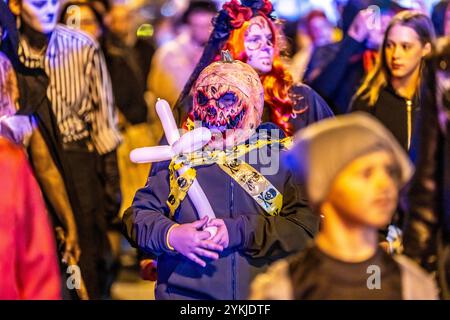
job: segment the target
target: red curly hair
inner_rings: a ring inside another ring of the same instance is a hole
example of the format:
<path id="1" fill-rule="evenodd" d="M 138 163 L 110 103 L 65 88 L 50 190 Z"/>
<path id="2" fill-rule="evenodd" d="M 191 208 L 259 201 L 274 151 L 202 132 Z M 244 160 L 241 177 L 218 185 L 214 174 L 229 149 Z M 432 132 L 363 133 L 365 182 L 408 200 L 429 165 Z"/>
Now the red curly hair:
<path id="1" fill-rule="evenodd" d="M 270 115 L 271 121 L 277 124 L 289 136 L 293 134 L 293 128 L 289 120 L 293 110 L 293 102 L 289 96 L 289 90 L 293 83 L 292 75 L 287 71 L 282 62 L 278 45 L 280 35 L 273 22 L 262 14 L 258 14 L 267 21 L 271 29 L 273 36 L 273 42 L 275 50 L 272 70 L 268 73 L 260 76 L 264 89 L 264 97 L 265 103 L 270 109 Z M 229 50 L 234 59 L 247 62 L 247 58 L 244 45 L 244 40 L 246 31 L 249 25 L 249 21 L 245 21 L 241 27 L 232 31 L 228 40 L 224 47 L 224 50 Z"/>

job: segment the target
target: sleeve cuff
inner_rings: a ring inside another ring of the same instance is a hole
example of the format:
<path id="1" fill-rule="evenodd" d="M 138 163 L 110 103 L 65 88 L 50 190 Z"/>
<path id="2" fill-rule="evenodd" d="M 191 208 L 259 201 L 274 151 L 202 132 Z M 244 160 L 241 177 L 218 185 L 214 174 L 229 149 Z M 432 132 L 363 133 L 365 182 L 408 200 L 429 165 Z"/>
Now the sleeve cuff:
<path id="1" fill-rule="evenodd" d="M 234 247 L 242 248 L 244 244 L 245 239 L 244 224 L 242 217 L 235 218 L 224 218 L 223 220 L 227 228 L 229 235 L 229 248 L 236 248 Z"/>
<path id="2" fill-rule="evenodd" d="M 170 251 L 175 251 L 174 247 L 170 245 L 169 241 L 169 237 L 171 232 L 174 228 L 178 226 L 178 224 L 174 224 L 170 226 L 166 233 L 166 243 L 165 243 L 167 247 Z"/>

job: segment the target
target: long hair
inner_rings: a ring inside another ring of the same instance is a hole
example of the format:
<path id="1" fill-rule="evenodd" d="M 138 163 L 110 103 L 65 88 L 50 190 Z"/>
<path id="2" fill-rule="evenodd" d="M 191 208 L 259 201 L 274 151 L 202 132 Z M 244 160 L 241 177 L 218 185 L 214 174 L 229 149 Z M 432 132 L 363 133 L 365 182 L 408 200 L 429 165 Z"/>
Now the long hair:
<path id="1" fill-rule="evenodd" d="M 260 76 L 264 89 L 264 99 L 266 106 L 270 108 L 270 115 L 271 121 L 275 123 L 284 130 L 287 135 L 292 135 L 293 127 L 288 121 L 293 110 L 293 102 L 289 95 L 289 91 L 293 83 L 292 77 L 283 64 L 280 54 L 280 42 L 282 42 L 282 36 L 272 21 L 262 14 L 260 14 L 268 23 L 273 34 L 274 54 L 274 59 L 272 69 L 269 73 Z M 229 50 L 234 59 L 246 62 L 248 58 L 245 52 L 244 41 L 246 31 L 250 24 L 247 20 L 241 27 L 232 31 L 229 38 L 224 47 L 225 50 Z"/>
<path id="2" fill-rule="evenodd" d="M 370 107 L 373 107 L 377 101 L 381 90 L 391 81 L 391 76 L 390 71 L 387 65 L 386 53 L 387 41 L 388 36 L 393 27 L 398 25 L 408 27 L 414 30 L 419 37 L 420 41 L 423 45 L 430 43 L 432 47 L 432 52 L 434 52 L 434 46 L 435 34 L 432 22 L 425 14 L 415 11 L 408 11 L 399 12 L 391 21 L 385 33 L 383 42 L 380 51 L 379 58 L 375 67 L 367 76 L 361 86 L 356 93 L 356 97 L 361 97 L 367 100 Z M 421 71 L 419 79 L 422 79 L 423 67 L 423 58 L 422 60 Z"/>

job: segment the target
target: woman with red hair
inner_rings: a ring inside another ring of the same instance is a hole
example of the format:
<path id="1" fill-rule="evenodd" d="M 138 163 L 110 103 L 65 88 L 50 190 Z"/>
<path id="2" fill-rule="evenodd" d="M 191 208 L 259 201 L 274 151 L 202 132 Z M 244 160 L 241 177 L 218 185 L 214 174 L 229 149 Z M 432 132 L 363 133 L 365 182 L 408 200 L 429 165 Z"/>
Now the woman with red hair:
<path id="1" fill-rule="evenodd" d="M 267 0 L 244 0 L 240 1 L 232 0 L 224 4 L 214 22 L 214 29 L 200 61 L 186 85 L 176 105 L 177 111 L 181 112 L 181 119 L 184 119 L 183 114 L 190 109 L 190 105 L 185 103 L 187 97 L 190 93 L 190 88 L 200 72 L 212 61 L 219 59 L 221 50 L 229 50 L 233 58 L 247 63 L 257 71 L 264 87 L 264 95 L 265 107 L 263 117 L 263 122 L 270 121 L 281 127 L 286 134 L 290 135 L 312 123 L 334 115 L 324 100 L 310 88 L 303 84 L 294 84 L 291 74 L 287 70 L 282 61 L 281 51 L 283 40 L 275 19 L 271 16 L 273 9 L 271 2 Z"/>

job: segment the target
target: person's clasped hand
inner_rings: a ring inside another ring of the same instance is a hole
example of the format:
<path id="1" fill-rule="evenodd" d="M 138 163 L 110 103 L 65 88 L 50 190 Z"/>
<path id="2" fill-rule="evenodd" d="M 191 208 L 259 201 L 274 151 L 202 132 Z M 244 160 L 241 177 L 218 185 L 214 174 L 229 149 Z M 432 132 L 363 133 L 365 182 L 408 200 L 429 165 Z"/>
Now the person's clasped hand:
<path id="1" fill-rule="evenodd" d="M 219 256 L 218 252 L 223 252 L 224 246 L 217 243 L 212 239 L 210 239 L 211 236 L 209 232 L 202 230 L 208 224 L 208 217 L 205 217 L 200 220 L 190 223 L 177 225 L 171 229 L 168 238 L 168 242 L 174 249 L 176 251 L 189 259 L 203 267 L 205 267 L 206 263 L 203 258 L 207 258 L 213 260 L 217 260 Z M 215 237 L 219 235 L 218 231 Z M 221 235 L 219 239 L 223 239 Z"/>

